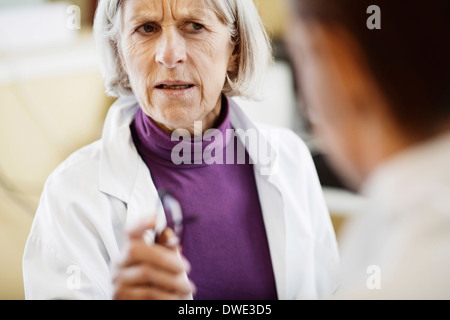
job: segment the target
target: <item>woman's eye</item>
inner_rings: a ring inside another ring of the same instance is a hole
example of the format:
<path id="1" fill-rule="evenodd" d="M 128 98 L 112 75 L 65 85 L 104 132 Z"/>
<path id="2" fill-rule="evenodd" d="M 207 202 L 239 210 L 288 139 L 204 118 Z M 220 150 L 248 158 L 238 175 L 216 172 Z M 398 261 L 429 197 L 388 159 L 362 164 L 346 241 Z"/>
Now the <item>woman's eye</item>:
<path id="1" fill-rule="evenodd" d="M 185 24 L 188 26 L 188 30 L 193 31 L 199 31 L 205 28 L 202 24 L 193 22 L 189 22 Z"/>
<path id="2" fill-rule="evenodd" d="M 144 24 L 144 25 L 138 28 L 137 31 L 143 33 L 151 33 L 155 31 L 156 29 L 156 27 L 154 25 L 150 24 Z"/>

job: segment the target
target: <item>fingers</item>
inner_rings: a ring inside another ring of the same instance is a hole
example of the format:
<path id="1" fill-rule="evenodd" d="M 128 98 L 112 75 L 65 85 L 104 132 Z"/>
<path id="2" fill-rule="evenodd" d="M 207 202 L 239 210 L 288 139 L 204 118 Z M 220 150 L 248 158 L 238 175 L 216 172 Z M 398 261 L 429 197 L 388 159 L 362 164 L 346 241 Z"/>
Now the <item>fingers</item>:
<path id="1" fill-rule="evenodd" d="M 114 292 L 115 299 L 140 299 L 163 300 L 179 300 L 190 299 L 195 290 L 195 286 L 188 279 L 187 274 L 190 270 L 190 266 L 185 259 L 180 256 L 178 251 L 164 247 L 160 245 L 152 245 L 145 248 L 138 249 L 130 249 L 128 262 L 135 262 L 131 264 L 119 265 L 118 269 L 113 278 Z M 142 242 L 135 242 L 135 248 L 142 246 Z M 154 254 L 162 249 L 162 255 Z M 147 259 L 142 259 L 143 255 Z M 137 252 L 138 257 L 134 256 Z"/>
<path id="2" fill-rule="evenodd" d="M 180 248 L 179 243 L 179 239 L 171 228 L 165 228 L 156 238 L 156 242 L 169 248 L 178 249 Z"/>
<path id="3" fill-rule="evenodd" d="M 175 293 L 168 292 L 160 289 L 156 287 L 146 286 L 142 286 L 138 287 L 131 287 L 124 290 L 119 290 L 115 292 L 114 297 L 115 300 L 185 300 L 189 299 L 189 296 L 181 297 Z"/>
<path id="4" fill-rule="evenodd" d="M 175 275 L 168 273 L 163 270 L 156 269 L 144 264 L 133 266 L 125 269 L 120 273 L 120 277 L 113 279 L 118 292 L 123 291 L 127 291 L 131 288 L 155 287 L 160 291 L 165 292 L 179 296 L 187 296 L 192 292 L 193 288 L 186 275 L 187 274 L 181 273 Z"/>
<path id="5" fill-rule="evenodd" d="M 124 249 L 122 257 L 114 267 L 113 275 L 114 295 L 114 299 L 124 299 L 179 300 L 192 298 L 195 287 L 189 280 L 187 275 L 190 271 L 190 264 L 180 253 L 178 244 L 176 235 L 170 230 L 164 231 L 154 244 L 150 245 L 143 241 L 143 236 L 147 230 L 154 228 L 156 220 L 152 219 L 138 225 L 128 231 L 129 240 Z"/>
<path id="6" fill-rule="evenodd" d="M 138 223 L 138 224 L 131 228 L 127 231 L 129 239 L 132 240 L 142 240 L 144 235 L 146 231 L 150 230 L 154 230 L 156 226 L 156 217 L 154 216 L 150 216 L 152 217 L 147 217 L 143 220 Z"/>
<path id="7" fill-rule="evenodd" d="M 176 251 L 161 245 L 152 245 L 150 246 L 143 242 L 139 241 L 132 241 L 130 244 L 122 263 L 121 264 L 123 268 L 137 264 L 148 264 L 156 268 L 163 269 L 170 273 L 175 274 L 182 272 L 190 272 L 190 263 Z"/>

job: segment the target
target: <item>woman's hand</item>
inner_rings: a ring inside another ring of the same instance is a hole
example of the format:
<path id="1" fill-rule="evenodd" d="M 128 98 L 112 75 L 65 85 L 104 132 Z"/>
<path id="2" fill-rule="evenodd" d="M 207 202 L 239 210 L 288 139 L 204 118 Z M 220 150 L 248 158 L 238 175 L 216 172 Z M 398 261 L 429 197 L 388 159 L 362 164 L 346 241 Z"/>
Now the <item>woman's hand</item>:
<path id="1" fill-rule="evenodd" d="M 167 231 L 164 242 L 156 243 L 152 245 L 148 245 L 144 240 L 144 235 L 146 231 L 155 227 L 155 221 L 153 220 L 145 224 L 142 224 L 128 232 L 128 244 L 125 250 L 122 258 L 116 266 L 113 278 L 114 292 L 114 299 L 121 300 L 178 300 L 191 299 L 194 289 L 194 285 L 188 279 L 187 274 L 190 270 L 190 266 L 186 259 L 181 256 L 177 246 L 167 245 Z"/>

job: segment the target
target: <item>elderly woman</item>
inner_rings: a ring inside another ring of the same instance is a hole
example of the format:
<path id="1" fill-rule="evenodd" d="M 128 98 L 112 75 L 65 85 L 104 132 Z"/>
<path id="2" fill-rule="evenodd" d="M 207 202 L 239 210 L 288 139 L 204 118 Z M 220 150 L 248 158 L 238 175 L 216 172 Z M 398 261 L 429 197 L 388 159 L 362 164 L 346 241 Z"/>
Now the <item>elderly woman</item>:
<path id="1" fill-rule="evenodd" d="M 335 237 L 312 160 L 307 148 L 296 135 L 285 129 L 264 128 L 253 123 L 230 98 L 235 95 L 252 97 L 270 59 L 269 44 L 252 0 L 102 0 L 99 4 L 94 25 L 101 55 L 108 93 L 120 97 L 109 111 L 101 140 L 76 152 L 55 170 L 46 183 L 24 254 L 24 283 L 27 298 L 92 299 L 268 299 L 318 298 L 334 291 L 334 276 L 338 258 Z M 180 202 L 183 232 L 176 231 L 182 246 L 175 247 L 157 237 L 167 223 L 174 228 L 174 217 L 160 203 L 158 190 L 166 190 Z"/>

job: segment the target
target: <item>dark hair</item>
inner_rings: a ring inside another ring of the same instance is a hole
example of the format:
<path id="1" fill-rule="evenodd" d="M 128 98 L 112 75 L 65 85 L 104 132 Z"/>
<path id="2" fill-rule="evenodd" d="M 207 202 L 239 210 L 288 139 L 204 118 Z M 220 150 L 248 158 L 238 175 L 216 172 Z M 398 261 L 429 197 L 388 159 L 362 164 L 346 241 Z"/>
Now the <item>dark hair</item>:
<path id="1" fill-rule="evenodd" d="M 305 21 L 312 21 L 331 26 L 338 25 L 348 31 L 358 44 L 370 69 L 384 94 L 389 101 L 393 118 L 409 132 L 424 135 L 434 134 L 442 125 L 448 123 L 450 119 L 450 0 L 407 1 L 393 0 L 291 0 L 298 16 Z M 366 12 L 370 5 L 377 5 L 381 11 L 381 29 L 369 29 L 366 23 L 371 14 Z"/>

